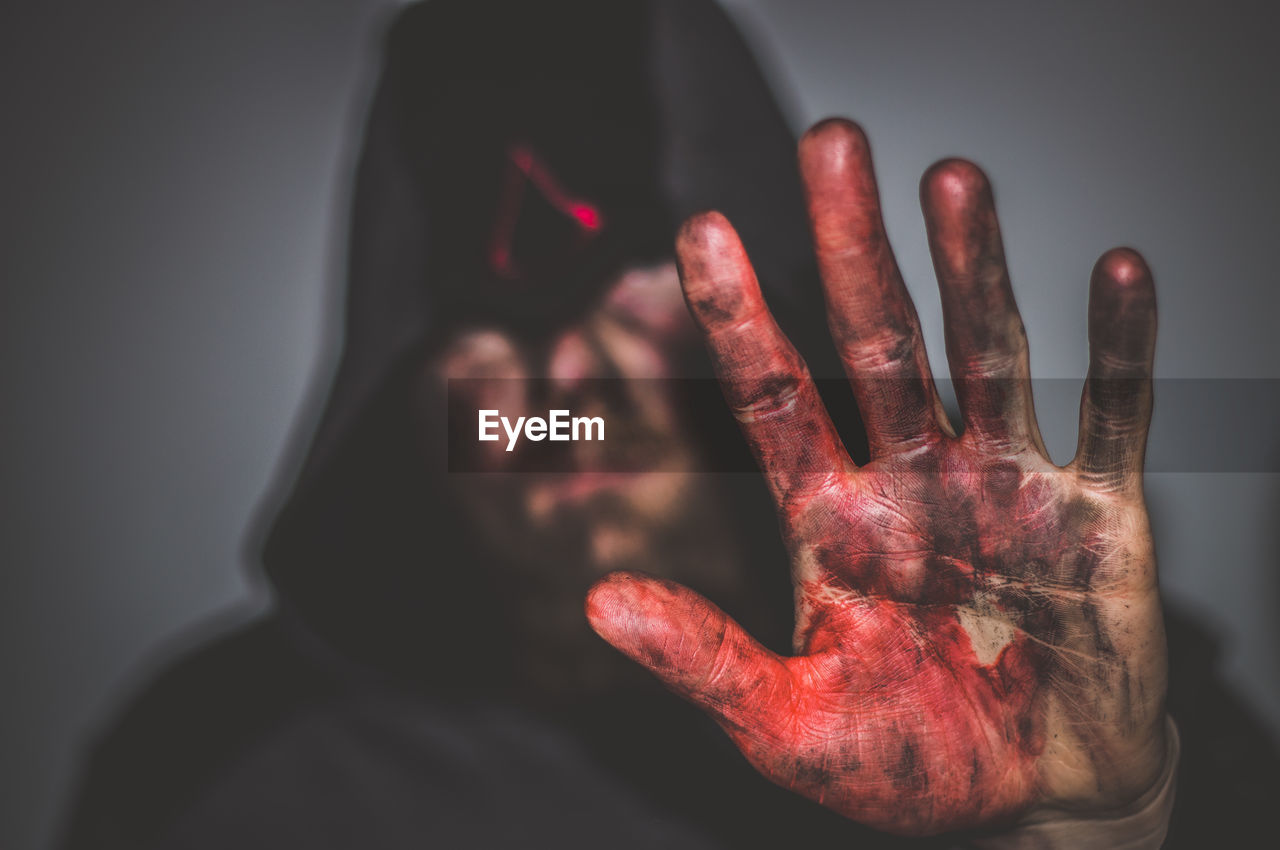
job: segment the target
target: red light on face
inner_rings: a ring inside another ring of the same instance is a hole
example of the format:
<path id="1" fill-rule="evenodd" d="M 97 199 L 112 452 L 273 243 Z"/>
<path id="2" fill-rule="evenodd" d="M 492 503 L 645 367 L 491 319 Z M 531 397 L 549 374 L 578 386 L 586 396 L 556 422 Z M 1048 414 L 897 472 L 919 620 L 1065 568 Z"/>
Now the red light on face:
<path id="1" fill-rule="evenodd" d="M 585 228 L 592 231 L 598 230 L 600 226 L 600 217 L 598 212 L 594 206 L 583 203 L 572 205 L 571 212 L 572 216 Z"/>
<path id="2" fill-rule="evenodd" d="M 514 143 L 507 150 L 508 170 L 499 200 L 488 250 L 490 265 L 501 276 L 510 279 L 519 278 L 524 271 L 514 259 L 512 247 L 526 186 L 531 185 L 551 207 L 572 220 L 581 231 L 578 245 L 604 228 L 604 218 L 598 207 L 570 193 L 531 148 L 522 143 Z"/>

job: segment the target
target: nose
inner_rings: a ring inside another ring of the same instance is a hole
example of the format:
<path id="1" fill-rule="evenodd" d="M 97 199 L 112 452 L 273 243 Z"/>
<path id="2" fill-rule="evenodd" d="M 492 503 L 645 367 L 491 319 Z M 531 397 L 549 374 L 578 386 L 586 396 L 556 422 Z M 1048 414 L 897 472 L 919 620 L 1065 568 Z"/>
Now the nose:
<path id="1" fill-rule="evenodd" d="M 552 345 L 548 359 L 547 373 L 552 389 L 558 393 L 568 394 L 575 392 L 586 379 L 599 375 L 602 365 L 599 361 L 599 356 L 582 331 L 577 329 L 564 332 Z"/>

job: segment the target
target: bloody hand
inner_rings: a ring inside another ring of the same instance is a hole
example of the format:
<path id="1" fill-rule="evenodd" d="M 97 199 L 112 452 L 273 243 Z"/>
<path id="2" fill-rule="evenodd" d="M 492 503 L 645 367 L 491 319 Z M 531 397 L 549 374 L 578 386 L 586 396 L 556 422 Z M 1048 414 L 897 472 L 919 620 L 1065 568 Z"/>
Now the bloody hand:
<path id="1" fill-rule="evenodd" d="M 613 573 L 591 589 L 586 610 L 596 632 L 712 715 L 762 774 L 855 820 L 889 831 L 919 835 L 1012 822 L 1020 817 L 1120 812 L 1149 789 L 1164 765 L 1166 661 L 1152 545 L 1141 489 L 1141 468 L 1150 409 L 1156 307 L 1151 277 L 1141 257 L 1127 248 L 1107 252 L 1094 267 L 1089 304 L 1090 365 L 1082 405 L 1078 453 L 1065 468 L 1048 459 L 1033 413 L 1027 344 L 1007 274 L 991 191 L 980 169 L 962 160 L 943 160 L 926 172 L 920 191 L 944 309 L 947 352 L 965 424 L 956 436 L 936 395 L 916 315 L 885 236 L 866 138 L 854 124 L 828 120 L 805 134 L 799 153 L 831 328 L 864 419 L 872 460 L 858 469 L 845 452 L 801 358 L 778 328 L 762 298 L 749 261 L 729 222 L 714 212 L 691 219 L 679 235 L 678 250 L 686 299 L 706 339 L 724 390 L 774 494 L 791 559 L 796 596 L 795 656 L 781 657 L 761 646 L 715 605 L 685 587 L 634 573 Z"/>

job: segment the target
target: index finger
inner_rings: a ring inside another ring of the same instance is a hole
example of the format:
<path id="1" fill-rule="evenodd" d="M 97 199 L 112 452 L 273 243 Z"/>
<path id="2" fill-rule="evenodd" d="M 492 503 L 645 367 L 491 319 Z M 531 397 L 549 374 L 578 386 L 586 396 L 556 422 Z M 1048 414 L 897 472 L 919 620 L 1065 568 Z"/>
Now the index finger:
<path id="1" fill-rule="evenodd" d="M 778 505 L 804 499 L 854 469 L 802 358 L 777 325 L 764 300 L 748 256 L 731 224 L 717 212 L 696 215 L 684 224 L 676 241 L 684 297 L 705 337 L 722 390 L 751 447 Z"/>

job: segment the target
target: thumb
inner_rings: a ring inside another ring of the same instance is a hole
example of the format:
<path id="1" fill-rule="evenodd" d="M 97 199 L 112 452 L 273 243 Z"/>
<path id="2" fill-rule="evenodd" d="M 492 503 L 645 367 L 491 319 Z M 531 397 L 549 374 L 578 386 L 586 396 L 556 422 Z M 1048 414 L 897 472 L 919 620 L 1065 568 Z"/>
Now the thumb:
<path id="1" fill-rule="evenodd" d="M 790 699 L 791 675 L 782 658 L 761 645 L 718 607 L 683 585 L 631 572 L 614 572 L 601 580 L 587 593 L 586 614 L 593 629 L 611 645 L 655 674 L 673 691 L 703 708 L 722 724 L 738 730 L 754 729 L 770 715 L 769 709 Z"/>

